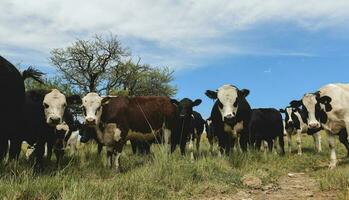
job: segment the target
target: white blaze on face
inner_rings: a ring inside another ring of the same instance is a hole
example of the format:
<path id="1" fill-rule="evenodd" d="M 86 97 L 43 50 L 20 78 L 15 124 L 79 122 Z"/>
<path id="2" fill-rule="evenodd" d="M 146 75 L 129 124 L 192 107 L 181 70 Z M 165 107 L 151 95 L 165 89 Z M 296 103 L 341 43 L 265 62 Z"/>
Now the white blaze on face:
<path id="1" fill-rule="evenodd" d="M 291 118 L 292 112 L 292 108 L 291 107 L 287 107 L 286 109 L 287 115 L 288 113 L 289 118 L 287 122 L 289 123 L 292 122 L 292 116 Z"/>
<path id="2" fill-rule="evenodd" d="M 320 122 L 316 119 L 315 112 L 316 112 L 315 107 L 317 103 L 317 100 L 315 95 L 313 94 L 307 94 L 302 98 L 302 102 L 306 109 L 307 109 L 308 115 L 308 127 L 311 128 L 319 128 L 320 126 Z"/>
<path id="3" fill-rule="evenodd" d="M 92 125 L 94 126 L 99 124 L 102 113 L 102 102 L 103 98 L 101 97 L 96 93 L 89 93 L 82 99 L 82 103 L 84 108 L 85 121 L 87 125 Z"/>
<path id="4" fill-rule="evenodd" d="M 217 97 L 219 101 L 223 104 L 218 106 L 222 116 L 222 120 L 224 121 L 224 117 L 229 118 L 235 117 L 238 107 L 237 103 L 236 105 L 233 104 L 237 101 L 238 93 L 238 89 L 230 85 L 224 85 L 218 89 Z"/>
<path id="5" fill-rule="evenodd" d="M 67 104 L 66 102 L 66 98 L 61 92 L 54 88 L 51 92 L 45 95 L 43 103 L 45 116 L 46 118 L 46 122 L 50 125 L 54 126 L 58 124 L 62 123 L 63 115 Z"/>

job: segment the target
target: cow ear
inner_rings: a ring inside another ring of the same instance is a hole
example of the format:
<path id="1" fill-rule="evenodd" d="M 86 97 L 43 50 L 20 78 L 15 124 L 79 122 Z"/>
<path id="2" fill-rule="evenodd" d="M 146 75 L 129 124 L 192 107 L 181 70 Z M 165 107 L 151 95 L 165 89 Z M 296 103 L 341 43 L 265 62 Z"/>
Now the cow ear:
<path id="1" fill-rule="evenodd" d="M 241 91 L 240 89 L 240 94 L 241 94 L 245 97 L 247 97 L 249 95 L 250 91 L 247 89 L 242 89 Z"/>
<path id="2" fill-rule="evenodd" d="M 171 101 L 170 99 L 171 103 L 176 105 L 177 107 L 179 103 L 176 99 L 171 99 Z"/>
<path id="3" fill-rule="evenodd" d="M 330 103 L 332 101 L 331 97 L 327 96 L 322 96 L 324 97 L 319 97 L 318 99 L 319 103 L 326 104 Z"/>
<path id="4" fill-rule="evenodd" d="M 202 100 L 200 99 L 196 99 L 192 104 L 193 107 L 196 106 L 200 105 L 202 102 Z"/>
<path id="5" fill-rule="evenodd" d="M 328 112 L 332 110 L 332 107 L 330 103 L 332 100 L 329 96 L 324 96 L 319 98 L 318 97 L 318 102 L 325 105 L 325 111 Z"/>
<path id="6" fill-rule="evenodd" d="M 112 97 L 104 97 L 101 102 L 101 105 L 107 105 L 110 101 Z"/>
<path id="7" fill-rule="evenodd" d="M 300 100 L 294 100 L 290 102 L 291 107 L 296 108 L 300 107 L 302 105 L 302 101 Z"/>
<path id="8" fill-rule="evenodd" d="M 215 100 L 216 98 L 217 100 L 217 92 L 215 91 L 210 90 L 206 90 L 205 95 L 211 99 Z"/>
<path id="9" fill-rule="evenodd" d="M 67 102 L 68 105 L 72 105 L 73 104 L 78 105 L 82 104 L 82 100 L 80 96 L 78 95 L 72 95 L 66 98 Z"/>
<path id="10" fill-rule="evenodd" d="M 279 109 L 279 112 L 281 113 L 285 113 L 287 112 L 283 109 Z"/>

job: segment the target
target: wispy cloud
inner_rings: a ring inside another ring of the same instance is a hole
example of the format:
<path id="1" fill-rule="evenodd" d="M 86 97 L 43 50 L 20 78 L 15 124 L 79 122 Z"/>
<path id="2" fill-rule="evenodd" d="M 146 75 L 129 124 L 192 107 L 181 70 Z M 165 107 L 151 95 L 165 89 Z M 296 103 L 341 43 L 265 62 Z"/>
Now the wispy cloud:
<path id="1" fill-rule="evenodd" d="M 146 60 L 155 63 L 173 65 L 179 68 L 195 66 L 195 59 L 199 60 L 210 55 L 243 54 L 277 54 L 287 56 L 312 56 L 311 52 L 303 52 L 275 51 L 262 52 L 247 48 L 238 43 L 227 43 L 225 39 L 234 37 L 262 24 L 273 22 L 291 23 L 307 31 L 316 31 L 333 27 L 343 28 L 348 26 L 349 12 L 349 1 L 344 0 L 328 1 L 308 0 L 310 1 L 292 0 L 281 1 L 275 0 L 248 0 L 244 1 L 236 0 L 206 0 L 202 1 L 188 0 L 173 1 L 169 0 L 153 0 L 115 1 L 109 0 L 93 1 L 77 0 L 73 1 L 67 0 L 53 0 L 45 1 L 33 0 L 29 1 L 19 0 L 2 0 L 2 9 L 0 13 L 0 47 L 1 53 L 24 59 L 30 58 L 37 63 L 39 59 L 46 59 L 51 48 L 66 46 L 77 38 L 87 38 L 94 34 L 112 32 L 118 34 L 122 40 L 127 41 L 133 40 L 146 42 L 152 45 L 155 50 L 136 44 L 131 44 L 131 48 L 140 56 Z M 26 50 L 26 54 L 31 56 L 25 56 L 21 50 Z M 46 63 L 47 59 L 38 63 Z"/>

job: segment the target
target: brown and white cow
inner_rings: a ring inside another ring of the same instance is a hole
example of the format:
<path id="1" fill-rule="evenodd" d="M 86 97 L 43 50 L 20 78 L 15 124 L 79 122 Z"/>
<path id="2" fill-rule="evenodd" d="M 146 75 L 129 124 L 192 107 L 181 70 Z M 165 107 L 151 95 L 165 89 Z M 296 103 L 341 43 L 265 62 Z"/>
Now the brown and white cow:
<path id="1" fill-rule="evenodd" d="M 336 167 L 337 161 L 335 149 L 335 140 L 334 136 L 339 133 L 344 129 L 349 130 L 349 84 L 344 84 L 339 83 L 335 84 L 329 84 L 324 86 L 317 92 L 313 93 L 309 93 L 303 96 L 302 100 L 290 102 L 292 106 L 302 106 L 305 111 L 308 128 L 310 130 L 316 131 L 322 128 L 327 132 L 329 145 L 331 151 L 330 156 L 331 161 L 330 162 L 329 168 L 332 169 Z"/>
<path id="2" fill-rule="evenodd" d="M 163 130 L 165 143 L 169 144 L 171 133 L 174 129 L 175 123 L 176 106 L 171 103 L 171 99 L 167 97 L 159 97 L 155 96 L 130 98 L 126 97 L 101 97 L 96 93 L 88 93 L 82 100 L 86 126 L 87 125 L 95 128 L 97 133 L 97 139 L 107 147 L 107 152 L 108 166 L 111 168 L 114 154 L 116 156 L 115 163 L 116 170 L 119 171 L 119 160 L 120 154 L 127 140 L 133 137 L 138 137 L 143 135 L 146 140 L 151 134 L 153 139 L 162 129 Z"/>

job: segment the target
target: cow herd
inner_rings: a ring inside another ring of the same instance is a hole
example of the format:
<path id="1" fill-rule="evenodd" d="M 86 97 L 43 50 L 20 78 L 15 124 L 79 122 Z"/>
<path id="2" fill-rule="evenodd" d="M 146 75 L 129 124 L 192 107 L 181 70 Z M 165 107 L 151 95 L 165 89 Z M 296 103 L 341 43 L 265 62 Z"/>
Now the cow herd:
<path id="1" fill-rule="evenodd" d="M 192 100 L 188 98 L 177 100 L 162 96 L 141 96 L 135 97 L 113 96 L 104 96 L 91 92 L 82 97 L 78 95 L 67 95 L 56 89 L 48 90 L 33 89 L 25 92 L 24 82 L 25 78 L 32 78 L 40 82 L 42 73 L 36 70 L 29 68 L 21 73 L 10 63 L 0 56 L 0 88 L 2 93 L 7 95 L 0 98 L 0 102 L 3 106 L 0 117 L 0 124 L 2 128 L 0 135 L 0 159 L 2 160 L 8 155 L 8 159 L 18 159 L 23 141 L 27 143 L 33 148 L 33 154 L 36 168 L 42 171 L 45 146 L 47 150 L 47 156 L 49 160 L 53 151 L 56 156 L 58 166 L 69 138 L 73 136 L 77 139 L 77 134 L 71 133 L 78 130 L 81 137 L 80 142 L 87 142 L 92 138 L 98 143 L 98 153 L 105 145 L 107 153 L 107 165 L 119 172 L 120 156 L 126 143 L 130 141 L 134 153 L 149 154 L 152 143 L 158 143 L 166 150 L 172 152 L 179 146 L 181 154 L 185 156 L 187 143 L 191 160 L 194 161 L 194 144 L 199 152 L 201 136 L 205 129 L 211 152 L 215 141 L 218 141 L 219 153 L 229 155 L 233 149 L 244 151 L 259 150 L 265 142 L 271 152 L 276 145 L 280 155 L 285 155 L 284 142 L 284 134 L 288 139 L 288 151 L 291 151 L 291 135 L 297 135 L 298 154 L 302 155 L 301 134 L 313 135 L 316 151 L 322 151 L 320 131 L 324 130 L 327 134 L 330 148 L 330 168 L 334 168 L 337 164 L 334 135 L 339 135 L 340 140 L 349 152 L 349 144 L 347 131 L 349 127 L 349 84 L 330 84 L 323 87 L 316 92 L 304 95 L 301 100 L 293 100 L 286 108 L 278 110 L 273 108 L 252 108 L 246 98 L 250 94 L 248 89 L 240 89 L 232 85 L 224 85 L 216 90 L 207 90 L 205 94 L 209 98 L 215 101 L 209 118 L 205 120 L 193 109 L 201 104 L 201 99 Z M 81 107 L 83 117 L 79 120 L 72 114 L 71 105 Z M 281 113 L 285 115 L 284 122 Z"/>

